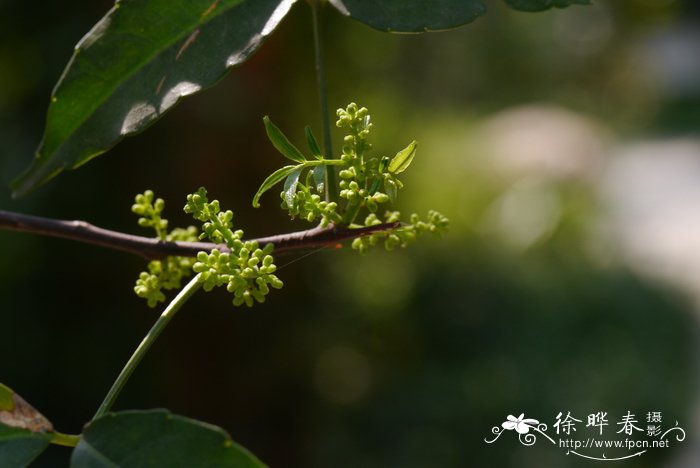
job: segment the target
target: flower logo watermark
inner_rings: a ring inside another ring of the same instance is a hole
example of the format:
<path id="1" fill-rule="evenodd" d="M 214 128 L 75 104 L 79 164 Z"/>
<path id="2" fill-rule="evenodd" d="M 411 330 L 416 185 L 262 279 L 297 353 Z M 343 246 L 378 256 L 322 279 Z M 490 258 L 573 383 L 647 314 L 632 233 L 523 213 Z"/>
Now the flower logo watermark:
<path id="1" fill-rule="evenodd" d="M 536 428 L 540 421 L 533 419 L 524 419 L 524 413 L 522 413 L 516 418 L 512 415 L 508 415 L 506 421 L 502 423 L 502 427 L 507 430 L 511 430 L 515 429 L 519 434 L 527 434 L 531 428 Z"/>
<path id="2" fill-rule="evenodd" d="M 512 415 L 508 415 L 505 421 L 501 425 L 501 427 L 495 426 L 492 429 L 492 433 L 496 435 L 492 440 L 483 439 L 486 443 L 492 443 L 496 441 L 506 429 L 507 431 L 514 430 L 518 433 L 518 437 L 522 445 L 531 446 L 537 441 L 537 436 L 529 431 L 532 430 L 542 435 L 555 444 L 557 443 L 544 432 L 547 430 L 547 425 L 535 419 L 524 418 L 524 413 L 521 413 L 517 418 Z"/>
<path id="3" fill-rule="evenodd" d="M 653 448 L 668 448 L 674 437 L 668 438 L 669 435 L 675 436 L 676 443 L 684 441 L 686 436 L 685 430 L 677 422 L 664 430 L 662 413 L 658 411 L 646 412 L 646 419 L 642 416 L 638 418 L 634 413 L 628 410 L 614 426 L 621 426 L 620 430 L 609 429 L 608 411 L 599 411 L 588 414 L 583 428 L 584 419 L 578 419 L 570 412 L 559 412 L 550 432 L 552 436 L 547 433 L 549 427 L 537 419 L 526 418 L 523 412 L 517 417 L 510 414 L 500 426 L 493 426 L 491 431 L 496 437 L 483 439 L 486 443 L 491 444 L 498 440 L 502 434 L 512 431 L 518 434 L 518 441 L 525 446 L 533 446 L 540 435 L 554 445 L 560 448 L 566 449 L 566 455 L 573 455 L 591 460 L 606 461 L 621 460 L 639 456 Z M 612 438 L 603 437 L 606 430 L 613 431 Z M 606 455 L 605 450 L 617 453 L 615 457 Z M 643 422 L 647 423 L 645 428 Z"/>

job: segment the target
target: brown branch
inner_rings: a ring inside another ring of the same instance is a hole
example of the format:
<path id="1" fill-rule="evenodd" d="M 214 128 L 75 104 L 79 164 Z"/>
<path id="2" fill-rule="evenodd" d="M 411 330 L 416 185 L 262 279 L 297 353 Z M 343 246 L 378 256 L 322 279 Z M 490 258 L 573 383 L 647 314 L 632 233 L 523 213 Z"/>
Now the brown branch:
<path id="1" fill-rule="evenodd" d="M 216 248 L 228 252 L 227 246 L 203 242 L 166 242 L 153 238 L 148 238 L 100 228 L 84 221 L 59 220 L 21 214 L 0 210 L 0 230 L 11 230 L 67 239 L 100 246 L 142 256 L 149 259 L 156 259 L 171 255 L 184 256 L 195 256 L 200 251 L 209 251 Z M 276 252 L 282 252 L 326 246 L 342 241 L 400 227 L 400 223 L 396 222 L 352 229 L 344 226 L 330 226 L 323 228 L 318 227 L 308 230 L 254 239 L 262 246 L 272 242 Z"/>

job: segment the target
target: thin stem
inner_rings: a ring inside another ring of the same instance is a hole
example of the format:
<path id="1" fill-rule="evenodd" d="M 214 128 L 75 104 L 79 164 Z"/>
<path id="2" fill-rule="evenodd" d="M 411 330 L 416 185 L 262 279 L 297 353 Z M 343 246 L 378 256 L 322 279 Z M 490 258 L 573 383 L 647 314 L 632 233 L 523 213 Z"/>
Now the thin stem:
<path id="1" fill-rule="evenodd" d="M 332 159 L 332 150 L 331 129 L 328 108 L 327 85 L 325 70 L 325 59 L 323 49 L 323 45 L 321 25 L 319 16 L 321 7 L 321 0 L 310 0 L 312 14 L 315 57 L 315 64 L 321 117 L 323 129 L 324 155 L 325 159 Z M 336 176 L 334 168 L 326 166 L 325 197 L 327 201 L 335 200 L 336 196 L 335 190 L 336 184 Z"/>
<path id="2" fill-rule="evenodd" d="M 102 416 L 110 410 L 133 372 L 157 338 L 164 329 L 175 314 L 190 297 L 200 288 L 199 275 L 196 275 L 179 293 L 170 303 L 141 342 L 132 355 L 113 384 L 96 413 L 92 419 L 96 419 Z"/>
<path id="3" fill-rule="evenodd" d="M 340 159 L 324 159 L 320 160 L 313 160 L 302 163 L 302 166 L 307 167 L 313 167 L 321 165 L 330 166 L 340 166 L 347 165 L 347 163 Z"/>
<path id="4" fill-rule="evenodd" d="M 76 447 L 80 440 L 81 435 L 73 435 L 65 434 L 58 432 L 54 432 L 50 434 L 52 436 L 49 442 L 52 444 L 57 445 L 69 447 Z"/>

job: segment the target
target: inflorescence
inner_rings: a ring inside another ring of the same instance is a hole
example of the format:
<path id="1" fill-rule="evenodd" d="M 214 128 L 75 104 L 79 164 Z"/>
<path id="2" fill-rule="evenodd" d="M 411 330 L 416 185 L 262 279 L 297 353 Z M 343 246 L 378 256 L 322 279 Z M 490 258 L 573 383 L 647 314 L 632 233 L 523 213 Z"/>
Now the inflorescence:
<path id="1" fill-rule="evenodd" d="M 438 234 L 448 229 L 449 219 L 435 211 L 430 211 L 426 221 L 421 221 L 417 214 L 412 214 L 407 222 L 400 222 L 400 212 L 386 209 L 380 217 L 380 208 L 393 204 L 403 184 L 397 176 L 406 170 L 414 159 L 417 146 L 415 140 L 392 158 L 368 155 L 372 147 L 368 140 L 373 125 L 367 109 L 353 103 L 337 111 L 338 119 L 336 125 L 347 130 L 341 157 L 337 159 L 325 159 L 310 128 L 306 127 L 306 138 L 312 157 L 308 158 L 265 116 L 264 121 L 267 133 L 274 147 L 295 164 L 285 166 L 276 171 L 265 180 L 253 198 L 253 206 L 258 207 L 261 195 L 283 181 L 282 206 L 291 217 L 319 223 L 321 227 L 340 225 L 357 228 L 385 223 L 401 223 L 398 227 L 355 238 L 350 245 L 361 253 L 382 242 L 387 250 L 405 246 L 424 232 Z M 233 230 L 233 211 L 221 211 L 218 200 L 208 201 L 206 189 L 202 188 L 188 196 L 184 211 L 202 223 L 201 235 L 195 226 L 168 231 L 168 221 L 161 217 L 165 204 L 149 190 L 136 196 L 132 211 L 139 216 L 138 225 L 154 229 L 157 239 L 165 242 L 207 239 L 216 244 L 225 244 L 226 248 L 199 252 L 196 257 L 171 256 L 148 263 L 148 270 L 141 273 L 133 290 L 152 307 L 165 300 L 164 290 L 180 288 L 182 279 L 194 271 L 206 291 L 224 285 L 233 295 L 233 305 L 253 306 L 255 302 L 263 303 L 271 288 L 280 289 L 284 283 L 274 274 L 276 268 L 272 254 L 273 244 L 268 244 L 261 248 L 256 241 L 243 241 L 243 230 Z M 327 172 L 339 168 L 340 180 L 337 187 L 327 186 Z M 335 190 L 340 195 L 339 203 L 330 199 Z M 365 221 L 359 223 L 355 220 L 362 215 Z"/>
<path id="2" fill-rule="evenodd" d="M 351 227 L 372 226 L 383 223 L 400 222 L 400 212 L 386 209 L 380 220 L 379 209 L 394 203 L 403 184 L 397 176 L 409 167 L 416 153 L 417 141 L 411 143 L 392 158 L 368 155 L 373 146 L 367 141 L 373 125 L 367 108 L 351 103 L 345 108 L 338 109 L 336 126 L 347 130 L 340 159 L 324 159 L 309 127 L 306 128 L 306 139 L 313 158 L 308 158 L 266 117 L 264 121 L 268 135 L 274 146 L 286 157 L 297 164 L 283 167 L 265 180 L 254 197 L 253 205 L 257 207 L 260 196 L 275 185 L 284 181 L 283 189 L 280 195 L 282 199 L 282 208 L 287 210 L 292 218 L 301 218 L 312 222 L 319 218 L 322 228 L 331 224 L 339 224 Z M 442 233 L 448 228 L 449 219 L 435 211 L 429 211 L 427 221 L 421 221 L 417 214 L 413 214 L 397 228 L 357 238 L 351 244 L 352 248 L 364 253 L 383 239 L 385 248 L 390 250 L 398 246 L 403 247 L 415 240 L 418 235 L 425 232 Z M 341 204 L 331 201 L 325 186 L 324 172 L 338 166 L 340 180 L 338 187 Z M 364 223 L 358 224 L 356 220 L 365 211 Z M 306 170 L 306 178 L 301 177 Z"/>

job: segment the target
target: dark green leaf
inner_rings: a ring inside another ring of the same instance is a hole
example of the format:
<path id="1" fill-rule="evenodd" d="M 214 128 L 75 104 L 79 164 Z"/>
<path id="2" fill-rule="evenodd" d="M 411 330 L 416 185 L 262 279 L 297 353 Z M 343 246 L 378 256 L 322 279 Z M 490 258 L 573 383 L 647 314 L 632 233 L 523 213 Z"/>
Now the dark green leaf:
<path id="1" fill-rule="evenodd" d="M 315 167 L 313 171 L 314 183 L 315 183 L 317 192 L 320 194 L 324 192 L 325 180 L 326 166 L 320 165 Z"/>
<path id="2" fill-rule="evenodd" d="M 384 192 L 389 196 L 391 203 L 395 203 L 397 195 L 397 190 L 398 192 L 397 186 L 395 182 L 391 177 L 390 179 L 386 179 L 384 183 Z"/>
<path id="3" fill-rule="evenodd" d="M 41 414 L 10 388 L 0 383 L 0 467 L 25 467 L 35 458 L 46 449 L 52 436 L 49 432 L 54 431 L 51 423 Z"/>
<path id="4" fill-rule="evenodd" d="M 271 174 L 262 184 L 256 193 L 253 199 L 252 205 L 257 208 L 259 207 L 259 200 L 261 196 L 275 185 L 280 182 L 286 177 L 299 167 L 295 165 L 289 165 L 281 168 Z"/>
<path id="5" fill-rule="evenodd" d="M 471 22 L 486 11 L 485 7 L 480 0 L 376 0 L 372 1 L 362 0 L 329 0 L 332 5 L 343 14 L 376 29 L 391 32 L 409 32 L 418 33 L 431 31 L 451 29 Z"/>
<path id="6" fill-rule="evenodd" d="M 535 12 L 536 11 L 541 11 L 549 9 L 553 7 L 564 8 L 575 4 L 582 5 L 586 5 L 590 4 L 590 0 L 505 0 L 506 3 L 512 8 L 517 10 Z"/>
<path id="7" fill-rule="evenodd" d="M 303 168 L 299 168 L 288 175 L 287 179 L 285 180 L 284 187 L 284 199 L 288 207 L 293 207 L 294 197 L 296 193 L 296 189 L 301 172 Z"/>
<path id="8" fill-rule="evenodd" d="M 408 168 L 412 161 L 415 155 L 418 142 L 414 141 L 405 148 L 397 153 L 394 158 L 390 162 L 388 168 L 388 172 L 394 174 L 398 174 L 402 172 Z"/>
<path id="9" fill-rule="evenodd" d="M 232 441 L 226 432 L 215 426 L 173 414 L 165 410 L 149 410 L 147 411 L 130 411 L 108 414 L 92 422 L 87 426 L 79 443 L 73 453 L 71 460 L 71 468 L 122 467 L 145 468 L 176 467 L 259 468 L 264 466 L 258 459 L 244 448 Z"/>
<path id="10" fill-rule="evenodd" d="M 305 126 L 305 133 L 307 141 L 308 146 L 313 156 L 319 159 L 323 159 L 322 153 L 313 133 L 309 125 Z"/>
<path id="11" fill-rule="evenodd" d="M 266 115 L 263 119 L 268 137 L 276 149 L 287 158 L 295 162 L 303 163 L 307 160 L 300 151 L 293 145 L 279 128 L 270 120 Z"/>
<path id="12" fill-rule="evenodd" d="M 51 434 L 39 432 L 33 432 L 27 429 L 12 427 L 0 423 L 0 466 L 18 468 L 25 467 L 48 447 Z"/>
<path id="13" fill-rule="evenodd" d="M 48 111 L 45 133 L 32 165 L 13 185 L 15 196 L 24 194 L 67 168 L 75 168 L 109 149 L 125 136 L 143 130 L 173 106 L 180 98 L 215 84 L 229 68 L 245 61 L 275 28 L 296 0 L 121 0 L 109 11 L 78 44 L 74 54 L 53 93 Z"/>

